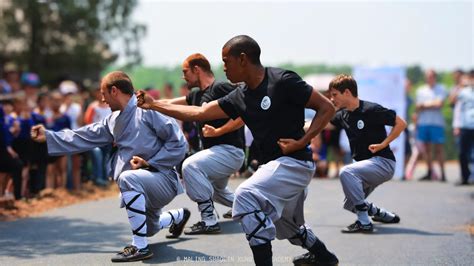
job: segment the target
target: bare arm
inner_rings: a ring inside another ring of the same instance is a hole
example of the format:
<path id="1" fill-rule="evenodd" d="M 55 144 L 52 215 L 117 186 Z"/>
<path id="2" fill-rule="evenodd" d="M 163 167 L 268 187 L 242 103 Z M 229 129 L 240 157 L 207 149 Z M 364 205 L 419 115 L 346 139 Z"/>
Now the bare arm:
<path id="1" fill-rule="evenodd" d="M 387 147 L 392 141 L 398 137 L 401 133 L 406 128 L 407 124 L 404 119 L 400 118 L 397 114 L 395 124 L 389 134 L 383 142 L 379 144 L 373 144 L 369 146 L 369 150 L 373 153 L 375 153 Z"/>
<path id="2" fill-rule="evenodd" d="M 337 128 L 330 122 L 326 125 L 325 129 L 329 130 L 333 130 Z M 307 121 L 309 122 L 305 122 L 304 129 L 305 132 L 307 132 L 309 128 L 312 123 L 312 121 Z"/>
<path id="3" fill-rule="evenodd" d="M 443 104 L 443 100 L 439 99 L 435 99 L 437 100 L 428 101 L 423 103 L 420 103 L 416 105 L 416 109 L 417 111 L 431 109 L 437 109 L 441 108 Z"/>
<path id="4" fill-rule="evenodd" d="M 314 88 L 311 95 L 306 105 L 307 108 L 311 108 L 317 112 L 304 136 L 300 140 L 285 139 L 281 139 L 277 142 L 282 150 L 283 154 L 289 154 L 293 152 L 304 148 L 310 142 L 312 138 L 319 134 L 326 126 L 335 113 L 335 108 L 331 102 L 325 97 L 320 93 L 316 90 Z"/>
<path id="5" fill-rule="evenodd" d="M 202 107 L 196 106 L 187 106 L 171 104 L 165 102 L 155 101 L 148 95 L 142 91 L 138 91 L 136 94 L 138 99 L 137 106 L 146 109 L 151 109 L 172 117 L 182 121 L 207 121 L 225 118 L 229 116 L 221 109 L 216 99 Z"/>
<path id="6" fill-rule="evenodd" d="M 186 101 L 186 97 L 185 96 L 181 96 L 183 97 L 180 97 L 172 99 L 166 99 L 158 100 L 159 102 L 171 104 L 182 105 L 188 105 Z"/>
<path id="7" fill-rule="evenodd" d="M 204 137 L 217 137 L 233 131 L 237 130 L 242 127 L 244 123 L 240 117 L 234 120 L 230 119 L 227 123 L 222 126 L 218 128 L 215 128 L 209 125 L 204 125 L 203 129 L 202 129 Z"/>
<path id="8" fill-rule="evenodd" d="M 328 98 L 325 97 L 320 93 L 317 90 L 313 89 L 313 92 L 306 106 L 307 108 L 311 108 L 317 112 L 316 116 L 314 117 L 308 130 L 302 140 L 304 143 L 308 143 L 325 128 L 334 115 L 336 111 L 335 107 L 333 105 Z"/>

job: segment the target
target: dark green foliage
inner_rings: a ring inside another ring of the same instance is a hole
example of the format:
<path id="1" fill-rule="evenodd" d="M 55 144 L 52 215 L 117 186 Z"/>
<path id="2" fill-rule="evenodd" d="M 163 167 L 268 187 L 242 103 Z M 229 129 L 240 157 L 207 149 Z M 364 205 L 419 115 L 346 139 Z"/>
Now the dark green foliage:
<path id="1" fill-rule="evenodd" d="M 0 11 L 0 62 L 12 61 L 18 64 L 22 69 L 39 73 L 44 83 L 54 84 L 58 79 L 67 77 L 77 80 L 89 79 L 97 80 L 102 70 L 116 60 L 120 56 L 124 55 L 126 64 L 136 64 L 141 62 L 141 57 L 138 42 L 146 30 L 145 26 L 135 23 L 130 20 L 132 10 L 137 6 L 137 0 L 70 0 L 64 1 L 44 0 L 40 1 L 32 0 L 14 0 Z M 111 51 L 110 43 L 118 41 L 122 42 L 123 51 Z"/>

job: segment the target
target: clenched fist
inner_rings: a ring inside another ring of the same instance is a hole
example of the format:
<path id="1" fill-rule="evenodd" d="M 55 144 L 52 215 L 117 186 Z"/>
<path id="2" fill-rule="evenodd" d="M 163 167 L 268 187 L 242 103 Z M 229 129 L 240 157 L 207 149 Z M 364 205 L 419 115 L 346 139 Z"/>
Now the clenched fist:
<path id="1" fill-rule="evenodd" d="M 132 170 L 140 169 L 141 168 L 145 168 L 149 166 L 149 165 L 146 160 L 138 156 L 133 156 L 131 160 L 130 161 L 131 166 Z"/>
<path id="2" fill-rule="evenodd" d="M 216 128 L 215 128 L 212 126 L 206 124 L 202 129 L 203 136 L 206 137 L 216 137 L 218 136 Z"/>
<path id="3" fill-rule="evenodd" d="M 371 144 L 373 145 L 369 145 L 368 149 L 374 154 L 381 150 L 385 148 L 385 146 L 381 144 Z"/>
<path id="4" fill-rule="evenodd" d="M 144 109 L 151 109 L 152 104 L 154 101 L 155 100 L 144 91 L 140 90 L 135 93 L 137 98 L 137 106 Z"/>
<path id="5" fill-rule="evenodd" d="M 30 132 L 32 140 L 36 142 L 43 143 L 46 141 L 45 128 L 44 126 L 40 124 L 32 127 Z"/>
<path id="6" fill-rule="evenodd" d="M 301 145 L 299 142 L 299 141 L 292 139 L 286 139 L 282 138 L 277 141 L 277 143 L 282 151 L 283 154 L 286 155 L 290 154 L 300 149 L 301 149 Z"/>

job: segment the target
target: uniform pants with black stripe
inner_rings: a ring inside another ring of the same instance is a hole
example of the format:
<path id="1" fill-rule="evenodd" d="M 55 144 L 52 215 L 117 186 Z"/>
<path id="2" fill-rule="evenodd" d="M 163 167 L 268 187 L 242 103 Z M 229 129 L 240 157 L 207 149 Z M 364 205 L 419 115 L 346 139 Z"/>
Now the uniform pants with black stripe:
<path id="1" fill-rule="evenodd" d="M 160 230 L 159 219 L 163 207 L 168 204 L 179 194 L 183 192 L 183 189 L 178 179 L 178 175 L 173 169 L 166 172 L 153 172 L 142 169 L 138 169 L 136 170 L 128 170 L 121 173 L 117 180 L 117 183 L 122 194 L 132 191 L 144 196 L 144 206 L 133 206 L 136 210 L 142 209 L 146 214 L 146 235 L 151 236 L 155 234 Z M 128 202 L 121 200 L 121 208 L 125 207 Z"/>
<path id="2" fill-rule="evenodd" d="M 254 174 L 237 188 L 233 208 L 233 215 L 234 219 L 239 220 L 251 247 L 267 243 L 275 239 L 287 239 L 293 244 L 307 248 L 311 247 L 315 243 L 317 238 L 304 220 L 304 201 L 306 197 L 307 187 L 311 180 L 315 170 L 315 162 L 299 160 L 289 157 L 284 156 L 260 166 Z"/>

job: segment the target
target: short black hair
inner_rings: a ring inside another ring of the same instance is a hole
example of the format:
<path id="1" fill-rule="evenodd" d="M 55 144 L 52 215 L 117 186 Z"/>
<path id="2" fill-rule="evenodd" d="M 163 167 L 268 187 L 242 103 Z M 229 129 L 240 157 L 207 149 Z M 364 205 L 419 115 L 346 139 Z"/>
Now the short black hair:
<path id="1" fill-rule="evenodd" d="M 227 41 L 223 48 L 229 47 L 229 54 L 236 57 L 240 56 L 242 53 L 246 54 L 250 61 L 254 64 L 260 64 L 260 58 L 261 50 L 258 44 L 255 40 L 250 37 L 246 35 L 239 35 L 234 37 Z"/>
<path id="2" fill-rule="evenodd" d="M 130 77 L 128 75 L 121 71 L 115 71 L 106 75 L 105 84 L 105 85 L 109 92 L 110 92 L 112 87 L 114 86 L 118 88 L 121 92 L 130 96 L 134 94 L 134 88 L 131 81 Z"/>

